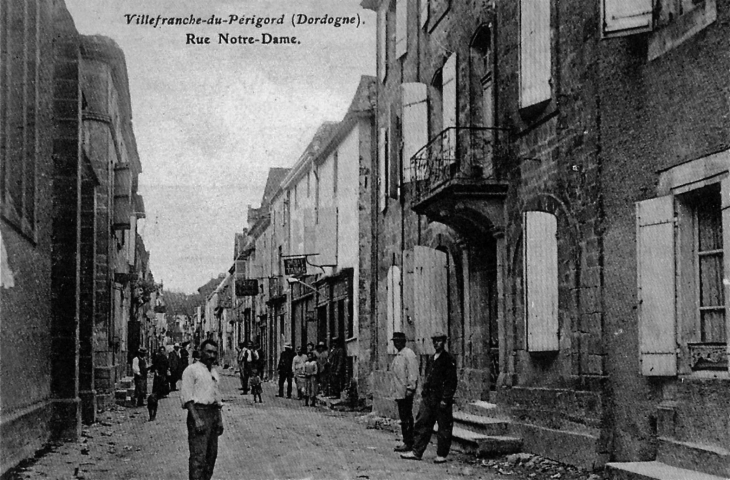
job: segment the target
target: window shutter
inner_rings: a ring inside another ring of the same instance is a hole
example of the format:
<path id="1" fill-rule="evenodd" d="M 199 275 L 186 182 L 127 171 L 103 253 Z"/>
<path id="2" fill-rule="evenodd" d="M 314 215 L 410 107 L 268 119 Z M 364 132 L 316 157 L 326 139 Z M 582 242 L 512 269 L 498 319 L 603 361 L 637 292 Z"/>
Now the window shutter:
<path id="1" fill-rule="evenodd" d="M 377 26 L 378 30 L 378 57 L 379 77 L 381 81 L 385 81 L 388 67 L 387 63 L 387 9 L 379 13 L 377 18 L 378 24 Z"/>
<path id="2" fill-rule="evenodd" d="M 521 18 L 520 22 L 521 34 L 520 57 L 520 107 L 523 108 L 538 104 L 551 98 L 551 57 L 550 0 L 521 0 Z"/>
<path id="3" fill-rule="evenodd" d="M 559 351 L 558 329 L 558 278 L 557 255 L 557 220 L 555 216 L 545 212 L 529 211 L 523 213 L 523 223 L 525 244 L 524 253 L 524 285 L 527 349 L 531 352 Z"/>
<path id="4" fill-rule="evenodd" d="M 386 196 L 386 192 L 388 180 L 387 171 L 388 173 L 386 160 L 387 152 L 387 128 L 380 128 L 379 133 L 378 146 L 379 152 L 378 156 L 379 170 L 378 175 L 379 197 L 379 207 L 381 212 L 385 211 L 387 203 Z"/>
<path id="5" fill-rule="evenodd" d="M 658 376 L 677 375 L 675 300 L 675 261 L 673 196 L 668 195 L 636 203 L 637 229 L 637 265 L 639 336 L 642 374 L 648 376 Z"/>
<path id="6" fill-rule="evenodd" d="M 420 0 L 420 28 L 424 28 L 427 25 L 429 17 L 429 0 Z"/>
<path id="7" fill-rule="evenodd" d="M 338 207 L 330 206 L 320 208 L 320 220 L 317 226 L 316 233 L 316 253 L 318 253 L 316 260 L 319 264 L 326 265 L 336 265 L 338 256 Z"/>
<path id="8" fill-rule="evenodd" d="M 387 350 L 389 354 L 394 354 L 398 352 L 390 340 L 394 331 L 401 331 L 401 299 L 400 280 L 401 282 L 400 268 L 394 265 L 389 268 L 386 282 L 387 298 L 386 312 L 387 322 L 388 345 Z"/>
<path id="9" fill-rule="evenodd" d="M 730 177 L 726 177 L 721 182 L 721 201 L 722 223 L 723 245 L 723 277 L 727 278 L 730 271 Z M 730 283 L 724 281 L 723 284 L 725 289 L 724 296 L 726 307 L 726 314 L 725 314 L 727 342 L 726 351 L 728 358 L 728 366 L 730 370 L 730 328 L 728 328 L 728 322 L 730 322 Z"/>
<path id="10" fill-rule="evenodd" d="M 416 343 L 416 351 L 420 354 L 435 354 L 430 335 L 439 330 L 447 333 L 448 297 L 448 259 L 446 253 L 424 246 L 414 246 L 414 319 Z"/>
<path id="11" fill-rule="evenodd" d="M 413 155 L 428 143 L 428 128 L 427 85 L 423 83 L 403 83 L 402 88 L 403 116 L 403 173 L 404 183 L 409 183 L 412 171 L 419 179 L 424 177 L 411 168 Z"/>
<path id="12" fill-rule="evenodd" d="M 603 26 L 603 32 L 604 36 L 622 36 L 645 32 L 652 30 L 653 0 L 602 0 Z"/>
<path id="13" fill-rule="evenodd" d="M 456 53 L 452 53 L 445 63 L 442 70 L 442 104 L 443 128 L 446 132 L 443 141 L 444 155 L 449 159 L 449 163 L 456 163 L 456 141 L 457 113 L 457 58 Z"/>
<path id="14" fill-rule="evenodd" d="M 401 139 L 399 129 L 399 122 L 398 113 L 395 108 L 391 108 L 390 113 L 390 128 L 388 138 L 388 148 L 389 152 L 388 163 L 389 170 L 388 174 L 389 182 L 388 193 L 391 198 L 398 198 L 400 183 L 400 175 Z"/>
<path id="15" fill-rule="evenodd" d="M 413 316 L 415 331 L 415 351 L 419 354 L 427 354 L 429 343 L 426 341 L 429 333 L 426 324 L 429 319 L 430 313 L 427 308 L 428 302 L 428 292 L 425 274 L 426 270 L 424 266 L 426 262 L 427 247 L 419 246 L 414 246 L 413 261 L 414 279 L 414 316 Z"/>
<path id="16" fill-rule="evenodd" d="M 396 34 L 395 53 L 396 59 L 400 58 L 407 53 L 407 32 L 408 12 L 407 10 L 408 0 L 396 0 Z"/>

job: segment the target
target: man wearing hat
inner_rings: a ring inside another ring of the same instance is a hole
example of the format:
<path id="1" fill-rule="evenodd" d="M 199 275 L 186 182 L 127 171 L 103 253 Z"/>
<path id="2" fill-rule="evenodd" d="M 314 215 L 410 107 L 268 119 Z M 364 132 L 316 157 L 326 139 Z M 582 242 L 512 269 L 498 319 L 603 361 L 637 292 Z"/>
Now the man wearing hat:
<path id="1" fill-rule="evenodd" d="M 392 339 L 394 345 L 398 352 L 393 360 L 390 369 L 393 373 L 396 401 L 400 418 L 403 443 L 394 449 L 398 452 L 407 452 L 412 450 L 413 444 L 413 400 L 417 386 L 419 371 L 419 362 L 414 352 L 406 346 L 406 335 L 402 332 L 394 332 Z"/>
<path id="2" fill-rule="evenodd" d="M 279 389 L 277 397 L 283 397 L 285 379 L 287 383 L 287 398 L 291 398 L 292 389 L 293 367 L 293 360 L 295 355 L 293 351 L 291 343 L 286 342 L 284 351 L 281 352 L 277 368 L 278 375 L 279 375 L 278 383 Z"/>
<path id="3" fill-rule="evenodd" d="M 134 396 L 136 406 L 143 406 L 145 398 L 147 394 L 147 364 L 145 359 L 146 351 L 145 347 L 140 347 L 136 355 L 132 361 L 132 367 L 134 378 L 134 385 L 135 389 Z"/>
<path id="4" fill-rule="evenodd" d="M 445 349 L 447 337 L 443 332 L 437 332 L 432 335 L 432 340 L 435 351 L 432 364 L 423 386 L 422 393 L 422 399 L 414 428 L 414 443 L 411 451 L 400 455 L 403 459 L 420 460 L 431 438 L 434 424 L 438 421 L 437 444 L 437 455 L 433 463 L 444 463 L 450 449 L 453 424 L 453 414 L 452 409 L 453 399 L 457 386 L 457 372 L 455 360 Z"/>

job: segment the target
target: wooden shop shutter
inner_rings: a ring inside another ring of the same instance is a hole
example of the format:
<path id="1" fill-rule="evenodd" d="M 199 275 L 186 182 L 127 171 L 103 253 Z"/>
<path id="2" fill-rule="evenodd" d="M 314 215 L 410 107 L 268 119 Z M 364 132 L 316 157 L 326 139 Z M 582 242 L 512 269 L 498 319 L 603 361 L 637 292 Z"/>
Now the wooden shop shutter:
<path id="1" fill-rule="evenodd" d="M 447 132 L 443 138 L 443 143 L 444 155 L 448 159 L 448 163 L 456 163 L 456 147 L 457 137 L 456 133 L 457 121 L 457 58 L 456 53 L 452 53 L 444 64 L 442 71 L 442 111 L 443 129 Z"/>
<path id="2" fill-rule="evenodd" d="M 653 0 L 602 0 L 603 26 L 603 36 L 622 36 L 651 31 L 653 24 Z"/>
<path id="3" fill-rule="evenodd" d="M 648 376 L 661 376 L 676 375 L 677 369 L 676 340 L 675 286 L 674 204 L 672 195 L 668 195 L 636 203 L 637 233 L 637 267 L 639 336 L 641 367 L 642 374 Z"/>
<path id="4" fill-rule="evenodd" d="M 531 352 L 559 351 L 558 296 L 557 235 L 557 220 L 555 216 L 545 212 L 529 211 L 523 213 L 523 223 L 525 244 L 524 253 L 524 285 L 527 349 Z"/>
<path id="5" fill-rule="evenodd" d="M 412 167 L 412 156 L 428 143 L 428 111 L 427 94 L 428 86 L 423 83 L 403 83 L 402 88 L 403 116 L 403 173 L 404 183 L 411 182 L 411 172 L 415 175 L 417 179 L 422 179 L 424 174 L 416 171 Z"/>
<path id="6" fill-rule="evenodd" d="M 521 0 L 521 8 L 520 27 L 521 31 L 520 58 L 520 108 L 538 104 L 551 98 L 551 39 L 550 18 L 551 10 L 550 6 L 551 0 Z"/>
<path id="7" fill-rule="evenodd" d="M 400 58 L 407 53 L 407 38 L 408 16 L 408 12 L 407 8 L 408 4 L 408 0 L 396 0 L 396 32 L 395 55 L 396 59 Z"/>

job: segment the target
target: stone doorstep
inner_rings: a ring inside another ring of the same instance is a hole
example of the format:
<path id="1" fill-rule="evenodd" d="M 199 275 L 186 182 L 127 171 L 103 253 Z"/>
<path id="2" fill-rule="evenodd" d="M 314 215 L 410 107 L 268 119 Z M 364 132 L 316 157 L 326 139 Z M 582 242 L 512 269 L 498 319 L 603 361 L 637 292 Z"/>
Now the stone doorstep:
<path id="1" fill-rule="evenodd" d="M 699 471 L 712 475 L 718 475 L 725 478 L 730 478 L 730 451 L 723 448 L 698 444 L 690 442 L 683 442 L 664 437 L 659 437 L 659 441 L 657 455 L 657 461 L 661 462 L 674 467 L 691 469 Z"/>
<path id="2" fill-rule="evenodd" d="M 484 401 L 476 401 L 461 405 L 460 411 L 467 414 L 477 416 L 508 420 L 509 416 L 503 412 L 497 404 Z"/>
<path id="3" fill-rule="evenodd" d="M 467 430 L 486 435 L 504 435 L 509 433 L 510 422 L 506 420 L 467 413 L 462 411 L 456 411 L 453 415 L 455 422 Z"/>
<path id="4" fill-rule="evenodd" d="M 608 474 L 608 479 L 613 480 L 728 480 L 728 477 L 720 477 L 700 472 L 675 467 L 656 461 L 644 462 L 607 463 L 606 467 Z"/>
<path id="5" fill-rule="evenodd" d="M 491 456 L 495 455 L 520 452 L 523 441 L 519 438 L 515 437 L 496 435 L 498 436 L 485 435 L 467 430 L 454 425 L 452 432 L 452 441 L 466 453 L 476 454 L 478 456 Z M 438 424 L 434 424 L 434 433 L 438 432 Z"/>

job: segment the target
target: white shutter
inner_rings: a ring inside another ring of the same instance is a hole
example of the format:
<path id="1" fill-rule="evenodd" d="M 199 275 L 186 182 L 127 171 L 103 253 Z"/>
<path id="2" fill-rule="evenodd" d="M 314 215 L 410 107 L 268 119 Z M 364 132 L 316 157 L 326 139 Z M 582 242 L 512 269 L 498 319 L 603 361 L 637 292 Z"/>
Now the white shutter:
<path id="1" fill-rule="evenodd" d="M 378 142 L 378 166 L 379 170 L 378 172 L 379 202 L 379 207 L 381 212 L 385 211 L 387 203 L 386 199 L 387 185 L 388 181 L 386 160 L 387 150 L 387 128 L 380 128 Z"/>
<path id="2" fill-rule="evenodd" d="M 442 69 L 442 108 L 443 130 L 449 129 L 443 139 L 444 156 L 448 159 L 449 163 L 456 163 L 456 134 L 457 120 L 457 57 L 455 52 L 449 56 Z"/>
<path id="3" fill-rule="evenodd" d="M 420 28 L 423 28 L 427 25 L 429 17 L 429 6 L 430 0 L 420 0 Z"/>
<path id="4" fill-rule="evenodd" d="M 391 341 L 394 332 L 393 323 L 393 281 L 392 282 L 393 274 L 393 269 L 391 266 L 387 272 L 386 283 L 386 322 L 387 342 L 386 340 L 387 348 L 387 353 L 391 354 L 395 354 L 396 350 Z"/>
<path id="5" fill-rule="evenodd" d="M 551 98 L 551 39 L 550 18 L 551 10 L 550 6 L 551 0 L 521 0 L 521 15 L 520 26 L 521 30 L 520 59 L 520 108 L 538 104 Z"/>
<path id="6" fill-rule="evenodd" d="M 676 342 L 675 293 L 675 261 L 673 196 L 668 195 L 636 203 L 637 229 L 637 269 L 639 338 L 642 374 L 648 376 L 659 376 L 676 375 L 677 369 Z"/>
<path id="7" fill-rule="evenodd" d="M 420 354 L 435 354 L 431 338 L 432 334 L 439 330 L 448 334 L 448 260 L 447 254 L 438 250 L 423 246 L 414 246 L 414 323 L 415 327 L 416 351 Z"/>
<path id="8" fill-rule="evenodd" d="M 726 177 L 721 182 L 721 200 L 722 222 L 723 246 L 723 279 L 727 279 L 730 274 L 730 178 Z M 726 326 L 727 344 L 726 348 L 728 359 L 728 366 L 730 370 L 730 329 L 728 325 L 730 317 L 730 282 L 723 281 L 724 289 L 724 298 L 726 306 L 726 311 L 725 318 Z"/>
<path id="9" fill-rule="evenodd" d="M 392 336 L 394 331 L 402 331 L 401 316 L 401 272 L 399 266 L 391 266 L 388 272 L 386 284 L 387 297 L 386 314 L 388 342 L 387 352 L 394 355 L 397 351 L 391 341 Z"/>
<path id="10" fill-rule="evenodd" d="M 407 8 L 408 4 L 408 0 L 396 0 L 396 32 L 395 55 L 396 60 L 406 54 L 407 50 L 407 33 L 408 13 Z"/>
<path id="11" fill-rule="evenodd" d="M 387 9 L 378 13 L 377 19 L 378 25 L 377 24 L 378 32 L 377 30 L 378 38 L 378 59 L 379 77 L 381 81 L 384 81 L 387 75 Z"/>
<path id="12" fill-rule="evenodd" d="M 527 349 L 531 352 L 559 351 L 558 329 L 558 278 L 557 255 L 557 220 L 555 216 L 545 212 L 529 211 L 523 213 L 524 243 L 524 285 Z"/>
<path id="13" fill-rule="evenodd" d="M 336 265 L 338 256 L 338 207 L 330 206 L 320 208 L 319 220 L 316 231 L 316 249 L 318 254 L 316 257 L 316 263 L 323 265 Z"/>
<path id="14" fill-rule="evenodd" d="M 427 354 L 429 342 L 427 342 L 429 333 L 426 324 L 429 319 L 430 312 L 428 308 L 428 297 L 429 293 L 427 288 L 424 265 L 426 262 L 427 247 L 419 246 L 414 246 L 413 261 L 414 279 L 414 311 L 413 318 L 415 330 L 415 351 L 419 354 Z"/>
<path id="15" fill-rule="evenodd" d="M 603 32 L 604 36 L 621 36 L 650 31 L 652 30 L 652 21 L 653 4 L 654 0 L 602 0 L 603 26 Z"/>
<path id="16" fill-rule="evenodd" d="M 411 161 L 414 154 L 428 143 L 428 128 L 427 85 L 423 83 L 403 83 L 402 88 L 403 118 L 402 122 L 403 126 L 403 173 L 404 183 L 408 183 L 412 172 L 416 175 L 417 179 L 423 178 L 423 176 L 411 168 L 412 164 Z"/>

